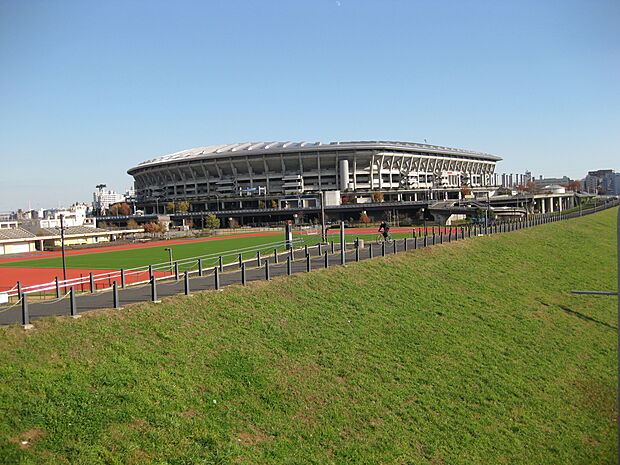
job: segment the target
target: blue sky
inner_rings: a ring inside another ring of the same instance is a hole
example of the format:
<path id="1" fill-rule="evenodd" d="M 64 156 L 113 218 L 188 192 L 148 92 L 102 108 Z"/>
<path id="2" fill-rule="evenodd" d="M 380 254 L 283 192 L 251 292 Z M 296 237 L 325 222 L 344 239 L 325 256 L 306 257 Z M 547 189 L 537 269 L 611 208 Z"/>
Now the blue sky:
<path id="1" fill-rule="evenodd" d="M 76 201 L 89 201 L 98 182 L 122 191 L 133 183 L 126 170 L 142 161 L 191 147 L 246 141 L 285 141 L 390 140 L 424 142 L 483 151 L 503 157 L 498 172 L 522 172 L 527 169 L 537 174 L 582 178 L 589 169 L 620 168 L 620 1 L 392 1 L 388 0 L 188 1 L 44 1 L 0 0 L 0 157 L 3 176 L 0 185 L 0 211 L 28 207 L 67 205 Z"/>

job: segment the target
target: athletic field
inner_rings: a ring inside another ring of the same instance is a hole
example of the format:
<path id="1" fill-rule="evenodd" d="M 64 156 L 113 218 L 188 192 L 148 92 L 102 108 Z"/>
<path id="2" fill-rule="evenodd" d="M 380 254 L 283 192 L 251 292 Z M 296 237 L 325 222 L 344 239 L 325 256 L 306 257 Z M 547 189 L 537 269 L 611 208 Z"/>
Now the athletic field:
<path id="1" fill-rule="evenodd" d="M 252 249 L 248 252 L 241 252 L 244 260 L 252 258 L 256 255 L 256 249 L 260 248 L 262 254 L 271 254 L 276 247 L 281 252 L 284 248 L 284 232 L 261 232 L 257 233 L 236 234 L 221 237 L 160 241 L 149 243 L 117 246 L 111 245 L 106 247 L 91 249 L 67 250 L 66 257 L 67 279 L 88 276 L 89 272 L 97 273 L 142 267 L 154 264 L 166 263 L 170 261 L 170 253 L 167 249 L 171 249 L 173 261 L 208 255 L 227 254 L 224 258 L 225 263 L 238 260 L 238 255 L 232 252 Z M 57 277 L 63 279 L 62 258 L 60 252 L 36 252 L 21 256 L 0 260 L 0 292 L 14 288 L 18 280 L 25 286 L 51 282 Z M 347 241 L 353 241 L 357 238 L 368 240 L 376 240 L 377 234 L 376 228 L 346 229 L 345 236 Z M 320 234 L 316 231 L 295 231 L 294 238 L 296 247 L 316 244 L 320 239 Z M 392 236 L 398 238 L 412 235 L 412 228 L 394 228 Z M 339 230 L 333 229 L 328 231 L 329 240 L 339 241 Z M 215 261 L 205 261 L 204 267 L 215 266 Z M 181 270 L 195 269 L 197 265 L 193 264 L 181 268 Z"/>

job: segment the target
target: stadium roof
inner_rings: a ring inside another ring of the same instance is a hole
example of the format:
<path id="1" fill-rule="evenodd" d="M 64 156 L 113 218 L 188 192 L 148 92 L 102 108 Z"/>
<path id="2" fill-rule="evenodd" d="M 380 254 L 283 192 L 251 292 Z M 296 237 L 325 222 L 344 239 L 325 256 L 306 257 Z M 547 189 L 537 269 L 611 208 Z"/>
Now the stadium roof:
<path id="1" fill-rule="evenodd" d="M 251 142 L 208 146 L 190 149 L 159 157 L 143 162 L 128 171 L 130 172 L 141 167 L 179 161 L 186 161 L 194 159 L 215 157 L 219 155 L 245 155 L 259 153 L 271 153 L 326 150 L 359 150 L 363 149 L 378 150 L 383 150 L 387 149 L 416 152 L 421 151 L 442 154 L 458 155 L 467 157 L 480 158 L 498 162 L 501 158 L 489 154 L 461 149 L 439 146 L 406 142 L 380 141 L 353 141 L 351 142 L 333 142 L 329 143 L 313 142 Z"/>

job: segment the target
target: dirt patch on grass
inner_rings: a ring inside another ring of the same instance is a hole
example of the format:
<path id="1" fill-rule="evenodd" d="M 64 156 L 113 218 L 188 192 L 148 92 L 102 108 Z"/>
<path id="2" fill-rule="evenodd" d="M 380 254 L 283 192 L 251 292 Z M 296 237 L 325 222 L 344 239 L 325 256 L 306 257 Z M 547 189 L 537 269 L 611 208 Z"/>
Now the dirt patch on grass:
<path id="1" fill-rule="evenodd" d="M 270 436 L 259 430 L 253 426 L 248 426 L 249 431 L 240 432 L 236 432 L 235 435 L 239 443 L 248 446 L 259 444 L 271 440 L 271 436 Z"/>
<path id="2" fill-rule="evenodd" d="M 37 428 L 33 428 L 24 432 L 17 437 L 9 439 L 9 441 L 17 444 L 22 449 L 28 449 L 39 439 L 47 434 L 47 432 L 41 429 Z"/>

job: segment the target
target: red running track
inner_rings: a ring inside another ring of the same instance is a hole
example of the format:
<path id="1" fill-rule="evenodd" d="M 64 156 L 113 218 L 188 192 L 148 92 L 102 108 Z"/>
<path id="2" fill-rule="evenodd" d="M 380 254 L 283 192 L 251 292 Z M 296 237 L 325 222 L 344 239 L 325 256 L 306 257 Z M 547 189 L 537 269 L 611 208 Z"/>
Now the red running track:
<path id="1" fill-rule="evenodd" d="M 265 232 L 261 233 L 256 233 L 221 236 L 206 238 L 192 239 L 174 240 L 158 241 L 141 244 L 137 244 L 99 247 L 95 248 L 66 251 L 65 256 L 114 251 L 163 246 L 168 245 L 186 244 L 187 243 L 209 241 L 234 238 L 258 236 L 277 235 L 282 233 L 276 233 Z M 28 260 L 39 258 L 46 258 L 61 257 L 61 251 L 46 252 L 44 251 L 38 251 L 36 252 L 26 253 L 22 256 L 9 258 L 0 260 L 0 263 L 12 262 Z"/>

